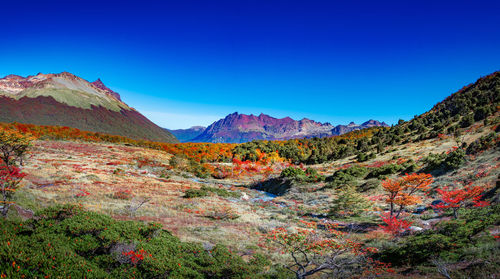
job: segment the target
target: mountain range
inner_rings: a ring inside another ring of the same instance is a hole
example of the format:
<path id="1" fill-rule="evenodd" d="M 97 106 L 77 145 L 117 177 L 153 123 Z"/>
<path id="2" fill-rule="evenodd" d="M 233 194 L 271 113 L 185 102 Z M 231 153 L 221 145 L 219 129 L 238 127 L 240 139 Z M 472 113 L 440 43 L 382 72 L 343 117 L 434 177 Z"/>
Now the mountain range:
<path id="1" fill-rule="evenodd" d="M 0 122 L 15 122 L 40 125 L 48 125 L 67 126 L 89 131 L 120 135 L 136 139 L 143 139 L 162 142 L 201 142 L 224 143 L 240 143 L 256 140 L 282 140 L 298 138 L 326 137 L 343 134 L 352 131 L 377 126 L 388 126 L 374 119 L 358 125 L 352 122 L 347 125 L 334 126 L 329 123 L 321 123 L 306 118 L 297 121 L 289 117 L 278 119 L 262 113 L 258 116 L 233 113 L 207 127 L 196 126 L 188 129 L 170 130 L 161 128 L 122 101 L 120 95 L 106 86 L 100 79 L 90 82 L 68 72 L 64 72 L 57 74 L 39 74 L 26 77 L 15 75 L 10 75 L 0 78 Z"/>
<path id="2" fill-rule="evenodd" d="M 168 130 L 173 134 L 182 142 L 201 142 L 224 143 L 241 143 L 256 140 L 282 140 L 298 138 L 308 138 L 333 136 L 343 134 L 352 131 L 377 126 L 389 126 L 385 123 L 374 120 L 370 120 L 361 124 L 356 124 L 353 122 L 347 125 L 340 125 L 334 126 L 329 123 L 321 123 L 306 118 L 297 121 L 289 117 L 278 119 L 265 114 L 260 114 L 259 116 L 242 114 L 235 112 L 215 122 L 206 128 L 198 126 L 188 129 Z"/>
<path id="3" fill-rule="evenodd" d="M 67 126 L 89 131 L 120 135 L 136 139 L 143 139 L 164 142 L 179 142 L 170 132 L 159 127 L 134 109 L 122 102 L 119 94 L 110 89 L 99 79 L 93 82 L 89 82 L 68 72 L 63 72 L 58 74 L 39 74 L 32 76 L 24 77 L 16 75 L 9 75 L 0 79 L 0 122 L 15 122 L 42 125 L 50 125 Z"/>

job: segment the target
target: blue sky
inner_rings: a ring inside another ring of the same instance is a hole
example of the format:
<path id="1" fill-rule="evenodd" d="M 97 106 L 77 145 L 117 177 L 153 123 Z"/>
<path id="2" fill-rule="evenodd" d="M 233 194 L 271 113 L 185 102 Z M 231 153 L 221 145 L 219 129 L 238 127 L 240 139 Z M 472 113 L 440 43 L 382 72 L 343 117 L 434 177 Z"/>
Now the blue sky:
<path id="1" fill-rule="evenodd" d="M 480 77 L 500 69 L 500 4 L 496 1 L 247 1 L 143 1 L 104 3 L 89 1 L 10 1 L 2 4 L 0 43 L 0 76 L 11 74 L 28 75 L 68 71 L 91 81 L 101 77 L 104 83 L 121 94 L 123 100 L 162 127 L 185 128 L 195 125 L 206 125 L 234 111 L 257 114 L 264 113 L 277 117 L 307 118 L 337 124 L 375 119 L 392 123 L 424 112 L 450 94 Z"/>

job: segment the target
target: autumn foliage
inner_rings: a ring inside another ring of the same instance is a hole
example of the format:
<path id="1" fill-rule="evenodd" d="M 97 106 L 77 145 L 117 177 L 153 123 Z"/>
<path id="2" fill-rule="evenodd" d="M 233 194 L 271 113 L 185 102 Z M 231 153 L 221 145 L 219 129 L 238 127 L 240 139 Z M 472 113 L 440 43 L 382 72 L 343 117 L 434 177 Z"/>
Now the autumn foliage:
<path id="1" fill-rule="evenodd" d="M 317 222 L 309 222 L 301 221 L 303 227 L 297 228 L 296 231 L 290 231 L 284 228 L 276 228 L 261 236 L 264 244 L 260 245 L 287 255 L 291 258 L 291 263 L 284 267 L 296 274 L 296 278 L 304 278 L 319 272 L 327 272 L 335 278 L 347 276 L 352 276 L 359 275 L 367 277 L 392 271 L 387 264 L 377 261 L 370 257 L 371 254 L 377 252 L 377 249 L 372 247 L 364 247 L 363 243 L 357 242 L 349 238 L 347 233 L 339 231 L 335 224 L 328 223 L 322 225 L 327 233 L 319 231 Z M 349 271 L 354 272 L 359 272 L 359 274 L 347 274 Z M 358 269 L 351 269 L 355 266 L 364 268 Z"/>
<path id="2" fill-rule="evenodd" d="M 180 143 L 176 144 L 160 142 L 154 142 L 146 140 L 136 140 L 121 136 L 80 130 L 75 128 L 59 126 L 50 126 L 14 123 L 0 123 L 0 130 L 5 131 L 11 131 L 22 135 L 31 134 L 35 138 L 41 139 L 62 140 L 72 140 L 90 142 L 97 142 L 116 143 L 161 150 L 174 155 L 183 157 L 197 164 L 201 164 L 203 168 L 215 177 L 225 178 L 231 176 L 243 176 L 249 174 L 261 173 L 267 175 L 275 171 L 268 166 L 276 162 L 286 162 L 276 151 L 266 153 L 259 150 L 256 151 L 257 156 L 252 160 L 243 160 L 239 155 L 234 153 L 234 149 L 238 144 L 218 143 Z M 210 165 L 216 163 L 230 163 L 231 161 L 236 167 L 230 170 L 227 167 Z"/>
<path id="3" fill-rule="evenodd" d="M 390 215 L 391 217 L 396 213 L 396 218 L 398 218 L 400 214 L 405 207 L 417 204 L 421 202 L 421 198 L 415 194 L 419 192 L 426 192 L 429 190 L 429 186 L 433 181 L 432 175 L 422 173 L 420 174 L 414 173 L 412 174 L 406 174 L 405 176 L 394 179 L 387 179 L 382 182 L 382 187 L 387 193 L 387 197 L 386 201 L 390 207 Z M 399 209 L 396 210 L 395 206 L 399 206 Z"/>
<path id="4" fill-rule="evenodd" d="M 16 166 L 17 162 L 22 163 L 22 159 L 24 154 L 30 146 L 32 138 L 28 135 L 24 135 L 15 130 L 7 129 L 0 129 L 0 175 L 1 197 L 0 203 L 2 216 L 6 217 L 9 209 L 13 203 L 11 199 L 13 195 L 18 188 L 21 181 L 26 175 Z"/>
<path id="5" fill-rule="evenodd" d="M 487 201 L 480 200 L 482 199 L 482 193 L 486 190 L 482 187 L 469 185 L 461 189 L 451 189 L 448 187 L 444 187 L 443 189 L 439 189 L 435 190 L 439 193 L 440 199 L 444 202 L 433 206 L 436 208 L 441 209 L 453 209 L 453 214 L 455 219 L 458 218 L 458 210 L 463 207 L 470 203 L 475 207 L 483 207 L 491 204 Z"/>
<path id="6" fill-rule="evenodd" d="M 385 232 L 394 235 L 398 235 L 404 232 L 411 226 L 412 222 L 407 221 L 396 218 L 396 216 L 392 216 L 388 213 L 387 213 L 380 216 L 384 224 L 378 226 Z"/>

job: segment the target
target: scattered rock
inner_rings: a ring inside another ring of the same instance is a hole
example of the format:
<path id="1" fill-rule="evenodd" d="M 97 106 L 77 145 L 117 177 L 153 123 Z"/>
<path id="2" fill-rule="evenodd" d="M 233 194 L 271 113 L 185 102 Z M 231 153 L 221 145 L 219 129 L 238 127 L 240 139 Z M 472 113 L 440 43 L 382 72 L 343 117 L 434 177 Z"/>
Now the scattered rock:
<path id="1" fill-rule="evenodd" d="M 241 197 L 241 201 L 242 200 L 246 201 L 250 199 L 250 198 L 247 194 L 243 192 Z"/>
<path id="2" fill-rule="evenodd" d="M 409 229 L 410 231 L 415 232 L 419 232 L 425 230 L 421 227 L 415 226 L 410 226 Z"/>

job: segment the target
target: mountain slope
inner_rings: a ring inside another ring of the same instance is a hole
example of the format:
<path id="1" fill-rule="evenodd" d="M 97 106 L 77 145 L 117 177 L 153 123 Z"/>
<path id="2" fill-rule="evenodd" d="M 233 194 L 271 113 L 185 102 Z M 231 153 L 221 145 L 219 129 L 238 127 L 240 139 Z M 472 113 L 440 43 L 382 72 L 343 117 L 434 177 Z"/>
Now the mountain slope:
<path id="1" fill-rule="evenodd" d="M 154 141 L 171 142 L 177 142 L 176 138 L 170 133 L 159 127 L 142 115 L 121 101 L 119 94 L 106 87 L 100 80 L 91 83 L 70 73 L 64 72 L 59 74 L 38 74 L 34 76 L 23 77 L 14 75 L 10 75 L 0 79 L 0 122 L 16 122 L 43 125 L 49 125 L 68 126 L 90 131 L 121 135 L 136 139 L 146 139 Z"/>
<path id="2" fill-rule="evenodd" d="M 207 127 L 199 126 L 193 126 L 193 127 L 186 129 L 180 129 L 172 130 L 166 129 L 170 132 L 181 142 L 188 142 L 193 139 L 200 135 L 206 128 Z"/>
<path id="3" fill-rule="evenodd" d="M 329 123 L 321 123 L 305 118 L 301 120 L 297 121 L 287 117 L 279 119 L 263 114 L 258 116 L 252 115 L 239 114 L 235 112 L 218 121 L 215 122 L 205 129 L 205 131 L 189 141 L 196 142 L 233 143 L 241 143 L 256 140 L 280 140 L 300 138 L 322 137 L 338 135 L 355 130 L 376 126 L 387 126 L 386 124 L 373 120 L 368 121 L 360 125 L 354 124 L 334 126 Z"/>
<path id="4" fill-rule="evenodd" d="M 484 77 L 479 78 L 475 83 L 465 86 L 434 106 L 431 110 L 408 121 L 395 126 L 396 133 L 407 132 L 409 137 L 415 139 L 433 138 L 440 134 L 450 134 L 459 135 L 463 129 L 469 127 L 475 122 L 484 120 L 489 116 L 493 115 L 499 111 L 500 105 L 500 70 Z"/>

